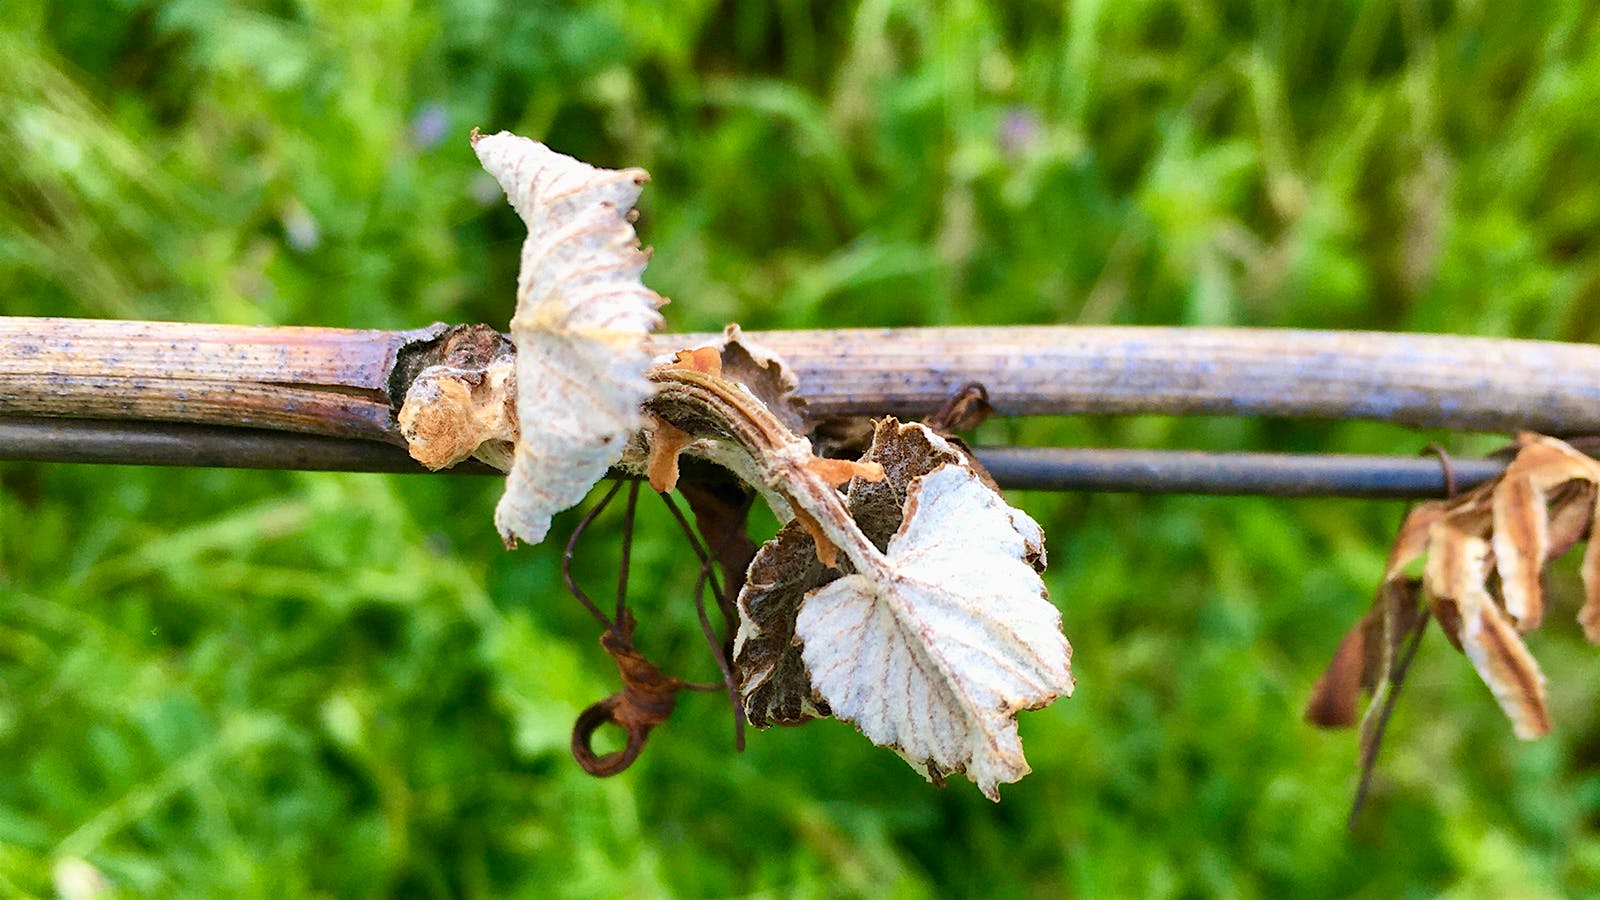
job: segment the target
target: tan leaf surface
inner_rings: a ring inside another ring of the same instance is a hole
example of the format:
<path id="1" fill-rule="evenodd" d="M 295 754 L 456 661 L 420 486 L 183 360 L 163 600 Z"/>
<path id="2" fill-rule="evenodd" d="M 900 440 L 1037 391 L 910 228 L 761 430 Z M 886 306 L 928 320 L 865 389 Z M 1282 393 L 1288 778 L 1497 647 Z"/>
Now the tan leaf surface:
<path id="1" fill-rule="evenodd" d="M 1465 534 L 1446 522 L 1434 526 L 1435 544 L 1430 552 L 1425 577 L 1429 599 L 1436 614 L 1492 692 L 1520 738 L 1529 739 L 1547 733 L 1549 726 L 1544 693 L 1544 678 L 1510 620 L 1485 587 L 1491 564 L 1489 543 L 1478 536 Z"/>
<path id="2" fill-rule="evenodd" d="M 1523 631 L 1538 627 L 1543 617 L 1543 602 L 1540 576 L 1544 565 L 1551 556 L 1550 513 L 1551 495 L 1571 481 L 1594 480 L 1600 473 L 1594 461 L 1557 440 L 1529 435 L 1524 437 L 1525 445 L 1503 475 L 1493 493 L 1493 546 L 1505 609 Z M 1581 512 L 1590 504 L 1575 504 Z M 1568 502 L 1561 511 L 1575 506 Z"/>
<path id="3" fill-rule="evenodd" d="M 1071 692 L 1070 647 L 1062 634 L 1060 613 L 1046 598 L 1043 584 L 1028 559 L 1027 541 L 1013 524 L 1013 510 L 967 468 L 947 464 L 911 483 L 903 525 L 890 540 L 886 557 L 870 571 L 847 575 L 810 594 L 799 611 L 795 626 L 814 685 L 838 718 L 853 722 L 873 743 L 894 748 L 932 780 L 951 772 L 966 772 L 989 798 L 998 800 L 998 784 L 1015 781 L 1028 772 L 1014 718 L 1020 710 L 1039 708 Z"/>
<path id="4" fill-rule="evenodd" d="M 741 694 L 749 722 L 761 729 L 773 724 L 796 725 L 812 718 L 831 715 L 831 711 L 812 686 L 795 633 L 795 618 L 809 591 L 841 575 L 823 565 L 816 556 L 814 541 L 798 519 L 789 521 L 774 538 L 760 548 L 748 569 L 746 583 L 738 598 L 741 623 L 735 646 L 734 664 L 740 673 Z"/>
<path id="5" fill-rule="evenodd" d="M 663 323 L 657 310 L 665 301 L 639 282 L 648 254 L 639 249 L 629 216 L 648 174 L 639 169 L 608 170 L 592 167 L 529 139 L 503 132 L 487 136 L 474 134 L 473 146 L 484 168 L 497 179 L 528 228 L 517 285 L 517 306 L 509 329 L 517 347 L 517 407 L 520 431 L 506 490 L 496 510 L 496 524 L 509 547 L 519 539 L 533 543 L 543 539 L 553 514 L 577 503 L 619 457 L 628 438 L 641 424 L 640 404 L 652 391 L 643 374 L 650 361 L 640 342 Z"/>

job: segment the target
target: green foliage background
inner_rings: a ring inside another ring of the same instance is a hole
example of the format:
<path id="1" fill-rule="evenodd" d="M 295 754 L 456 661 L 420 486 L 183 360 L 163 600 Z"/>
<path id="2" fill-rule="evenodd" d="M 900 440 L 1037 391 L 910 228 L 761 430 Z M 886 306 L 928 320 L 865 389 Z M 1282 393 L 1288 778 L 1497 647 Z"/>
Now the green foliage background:
<path id="1" fill-rule="evenodd" d="M 648 167 L 641 233 L 658 251 L 647 275 L 677 329 L 984 323 L 1177 323 L 1446 331 L 1588 342 L 1600 335 L 1600 14 L 1584 2 L 938 3 L 922 0 L 543 3 L 4 1 L 0 6 L 0 313 L 387 327 L 508 319 L 521 228 L 467 149 L 468 128 L 513 128 L 597 164 Z M 591 781 L 565 750 L 573 715 L 615 685 L 592 624 L 559 588 L 553 546 L 505 553 L 492 533 L 492 479 L 0 465 L 0 888 L 48 895 L 63 859 L 84 858 L 126 896 L 656 895 L 1556 896 L 1600 892 L 1600 663 L 1563 612 L 1532 640 L 1552 680 L 1555 735 L 1521 745 L 1465 662 L 1432 634 L 1395 721 L 1369 813 L 1345 836 L 1355 738 L 1308 729 L 1299 708 L 1340 634 L 1366 606 L 1401 507 L 1384 503 L 1018 494 L 1052 539 L 1050 584 L 1076 651 L 1079 694 L 1022 721 L 1033 773 L 992 806 L 963 780 L 939 791 L 838 722 L 758 734 L 736 755 L 725 704 L 691 696 L 626 776 Z M 1410 452 L 1435 436 L 1370 425 L 1151 419 L 994 422 L 982 440 L 1109 445 Z M 649 503 L 634 572 L 646 647 L 680 673 L 711 676 L 687 600 L 693 577 L 664 514 Z M 604 524 L 584 576 L 599 589 L 614 565 Z M 1552 580 L 1559 604 L 1576 607 L 1569 566 Z"/>

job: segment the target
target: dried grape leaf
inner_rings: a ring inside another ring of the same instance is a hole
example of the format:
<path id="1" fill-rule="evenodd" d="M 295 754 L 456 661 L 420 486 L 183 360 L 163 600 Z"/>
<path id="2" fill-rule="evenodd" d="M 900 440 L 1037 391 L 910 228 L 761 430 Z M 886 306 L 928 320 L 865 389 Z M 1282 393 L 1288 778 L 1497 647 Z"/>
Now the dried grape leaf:
<path id="1" fill-rule="evenodd" d="M 643 337 L 663 324 L 658 309 L 665 301 L 639 281 L 649 255 L 640 249 L 631 222 L 631 210 L 648 175 L 641 169 L 608 170 L 595 168 L 509 131 L 486 136 L 473 133 L 473 147 L 485 169 L 497 179 L 530 232 L 523 246 L 517 289 L 517 306 L 509 329 L 517 348 L 517 407 L 520 429 L 505 493 L 496 509 L 496 525 L 510 547 L 519 539 L 535 544 L 546 535 L 551 515 L 578 502 L 621 455 L 628 438 L 642 423 L 640 405 L 653 391 L 643 374 L 651 361 L 642 346 Z"/>
<path id="2" fill-rule="evenodd" d="M 925 426 L 889 419 L 877 423 L 873 444 L 861 461 L 882 467 L 882 480 L 853 479 L 846 498 L 856 526 L 871 544 L 865 571 L 843 553 L 832 568 L 819 561 L 804 519 L 789 523 L 758 552 L 739 602 L 742 622 L 735 653 L 748 717 L 755 725 L 794 724 L 828 712 L 853 722 L 876 743 L 896 748 L 914 767 L 936 782 L 950 772 L 968 771 L 987 796 L 997 797 L 997 783 L 1015 780 L 1027 771 L 1015 729 L 1015 712 L 1044 705 L 1071 690 L 1070 648 L 1061 633 L 1059 612 L 1047 600 L 1038 574 L 1045 562 L 1042 533 L 1030 517 L 1008 506 L 966 455 Z M 811 675 L 819 661 L 829 666 L 829 680 L 813 682 Z M 846 621 L 854 617 L 867 632 L 851 632 Z"/>
<path id="3" fill-rule="evenodd" d="M 820 700 L 813 689 L 801 658 L 801 643 L 794 635 L 794 620 L 807 592 L 854 570 L 847 561 L 832 560 L 842 568 L 835 568 L 817 559 L 815 536 L 803 519 L 790 522 L 759 550 L 749 570 L 748 587 L 739 597 L 742 624 L 735 647 L 735 664 L 741 675 L 748 719 L 759 728 L 771 724 L 796 725 L 814 716 Z M 901 525 L 910 482 L 944 464 L 976 465 L 942 438 L 921 424 L 904 424 L 888 416 L 875 424 L 872 442 L 860 461 L 878 466 L 884 477 L 872 480 L 858 479 L 847 490 L 847 508 L 866 537 L 882 552 Z"/>
<path id="4" fill-rule="evenodd" d="M 1570 551 L 1580 539 L 1588 541 L 1581 570 L 1587 596 L 1578 617 L 1590 641 L 1600 641 L 1600 554 L 1592 535 L 1600 489 L 1600 463 L 1556 439 L 1525 433 L 1518 438 L 1516 455 L 1500 476 L 1454 499 L 1421 503 L 1408 514 L 1390 555 L 1374 614 L 1383 621 L 1385 641 L 1375 660 L 1367 653 L 1363 668 L 1378 668 L 1376 680 L 1366 670 L 1361 681 L 1373 681 L 1374 698 L 1363 725 L 1363 757 L 1370 758 L 1382 726 L 1373 719 L 1395 687 L 1392 680 L 1401 646 L 1427 622 L 1418 616 L 1416 599 L 1419 591 L 1450 642 L 1468 658 L 1522 739 L 1546 734 L 1550 726 L 1545 700 L 1545 679 L 1519 633 L 1537 628 L 1545 615 L 1541 580 L 1546 564 Z M 1310 718 L 1320 724 L 1348 724 L 1350 648 L 1342 643 L 1332 667 L 1314 692 Z M 1427 557 L 1420 582 L 1408 573 L 1413 563 Z"/>
<path id="5" fill-rule="evenodd" d="M 1520 738 L 1529 739 L 1545 734 L 1550 726 L 1544 700 L 1544 678 L 1504 610 L 1485 587 L 1492 564 L 1489 542 L 1478 536 L 1465 534 L 1445 521 L 1433 527 L 1434 539 L 1425 574 L 1426 595 L 1434 612 L 1490 689 Z"/>
<path id="6" fill-rule="evenodd" d="M 1523 632 L 1538 627 L 1543 617 L 1543 603 L 1540 577 L 1544 564 L 1551 558 L 1550 511 L 1551 495 L 1572 481 L 1594 482 L 1600 475 L 1600 464 L 1555 439 L 1527 436 L 1519 453 L 1499 479 L 1493 493 L 1492 543 L 1505 608 Z M 1561 504 L 1560 511 L 1591 511 L 1592 503 L 1567 503 Z M 1570 537 L 1570 524 L 1562 530 Z"/>
<path id="7" fill-rule="evenodd" d="M 892 747 L 933 781 L 953 772 L 966 772 L 988 798 L 998 800 L 998 784 L 1015 781 L 1029 772 L 1014 719 L 1019 710 L 1039 708 L 1071 692 L 1070 647 L 1062 634 L 1060 612 L 1047 600 L 1043 582 L 1027 560 L 1026 538 L 1012 525 L 1012 509 L 965 467 L 947 464 L 911 483 L 903 524 L 890 540 L 881 570 L 846 575 L 813 592 L 799 608 L 795 629 L 812 682 L 838 718 L 853 722 L 875 744 Z"/>

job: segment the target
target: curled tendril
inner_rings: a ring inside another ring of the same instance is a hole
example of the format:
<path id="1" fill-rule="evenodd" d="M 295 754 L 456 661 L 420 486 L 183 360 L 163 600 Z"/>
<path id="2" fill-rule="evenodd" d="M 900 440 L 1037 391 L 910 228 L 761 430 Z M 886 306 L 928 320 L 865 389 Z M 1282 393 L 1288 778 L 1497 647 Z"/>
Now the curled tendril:
<path id="1" fill-rule="evenodd" d="M 721 690 L 721 685 L 698 685 L 665 674 L 633 647 L 632 634 L 636 623 L 631 613 L 624 608 L 614 626 L 601 635 L 601 645 L 616 663 L 624 685 L 623 690 L 591 705 L 580 714 L 574 728 L 571 747 L 575 759 L 586 772 L 597 777 L 606 777 L 625 771 L 640 755 L 651 730 L 669 718 L 676 705 L 676 693 L 680 690 Z M 618 725 L 628 736 L 623 749 L 602 755 L 594 754 L 591 740 L 599 727 L 608 723 Z"/>
<path id="2" fill-rule="evenodd" d="M 581 767 L 592 776 L 607 777 L 625 771 L 640 755 L 651 731 L 668 719 L 675 708 L 677 691 L 728 691 L 730 698 L 737 698 L 737 685 L 720 641 L 716 637 L 704 610 L 703 593 L 708 585 L 725 609 L 727 601 L 712 569 L 714 560 L 670 497 L 662 495 L 702 564 L 694 591 L 697 613 L 724 680 L 718 684 L 699 684 L 668 675 L 636 649 L 632 640 L 638 623 L 626 603 L 639 482 L 631 482 L 626 506 L 614 618 L 606 616 L 577 583 L 570 569 L 579 541 L 588 528 L 619 492 L 624 482 L 618 480 L 579 522 L 566 546 L 561 565 L 564 582 L 571 593 L 605 629 L 600 638 L 601 646 L 617 665 L 624 689 L 586 707 L 575 721 L 570 750 Z M 605 724 L 614 724 L 627 734 L 623 749 L 599 755 L 593 749 L 594 734 Z M 737 747 L 743 748 L 743 715 L 735 700 Z"/>

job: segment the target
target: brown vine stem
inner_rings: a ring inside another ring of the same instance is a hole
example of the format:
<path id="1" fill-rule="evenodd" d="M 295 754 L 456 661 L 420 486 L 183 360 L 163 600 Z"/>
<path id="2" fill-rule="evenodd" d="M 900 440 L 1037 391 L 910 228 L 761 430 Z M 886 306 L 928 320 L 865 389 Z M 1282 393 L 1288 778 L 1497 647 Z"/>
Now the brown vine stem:
<path id="1" fill-rule="evenodd" d="M 799 376 L 811 416 L 924 415 L 938 408 L 954 388 L 970 380 L 984 384 L 997 414 L 1194 414 L 1381 420 L 1410 426 L 1505 432 L 1526 429 L 1558 435 L 1600 432 L 1600 346 L 1439 335 L 1249 329 L 1022 326 L 1012 327 L 762 332 L 749 335 L 782 356 Z M 391 414 L 401 392 L 439 344 L 445 325 L 405 332 L 37 318 L 0 318 L 0 414 L 239 425 L 398 442 Z M 711 339 L 707 334 L 653 336 L 651 349 L 665 353 Z"/>
<path id="2" fill-rule="evenodd" d="M 250 427 L 402 443 L 395 426 L 391 382 L 405 348 L 434 344 L 446 330 L 444 326 L 401 332 L 325 328 L 261 327 L 77 319 L 0 318 L 0 414 L 130 421 L 163 421 Z"/>

